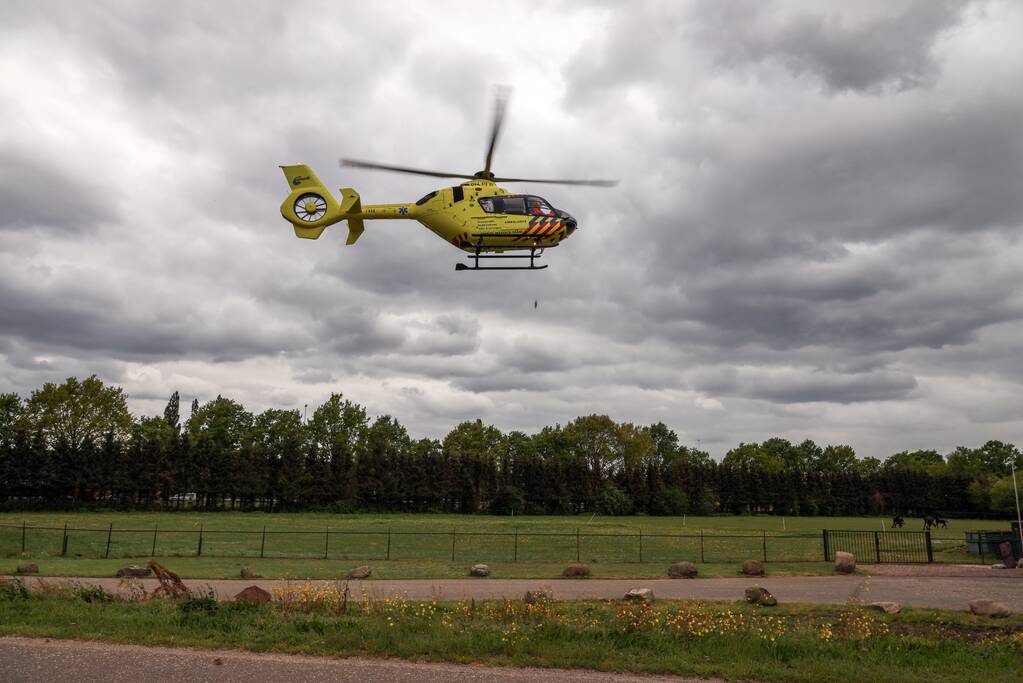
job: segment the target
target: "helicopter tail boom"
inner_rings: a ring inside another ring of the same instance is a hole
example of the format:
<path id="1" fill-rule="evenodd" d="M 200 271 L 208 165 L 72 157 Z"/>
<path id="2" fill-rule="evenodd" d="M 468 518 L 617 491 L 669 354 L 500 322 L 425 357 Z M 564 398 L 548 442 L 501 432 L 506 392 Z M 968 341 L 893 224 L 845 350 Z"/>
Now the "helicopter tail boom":
<path id="1" fill-rule="evenodd" d="M 280 206 L 281 215 L 293 225 L 296 236 L 305 239 L 317 239 L 327 227 L 342 220 L 349 220 L 349 233 L 346 244 L 352 245 L 363 232 L 364 228 L 360 215 L 362 210 L 360 195 L 353 188 L 341 188 L 341 199 L 339 203 L 323 184 L 308 165 L 288 165 L 281 167 L 292 191 Z"/>

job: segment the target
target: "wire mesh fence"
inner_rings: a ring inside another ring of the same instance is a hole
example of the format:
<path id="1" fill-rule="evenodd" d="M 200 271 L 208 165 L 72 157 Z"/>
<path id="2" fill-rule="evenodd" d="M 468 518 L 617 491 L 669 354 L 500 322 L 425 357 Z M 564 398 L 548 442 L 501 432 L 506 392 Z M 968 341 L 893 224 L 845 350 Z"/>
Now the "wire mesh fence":
<path id="1" fill-rule="evenodd" d="M 533 562 L 634 562 L 690 560 L 704 562 L 740 561 L 751 558 L 782 562 L 823 561 L 820 534 L 720 534 L 698 533 L 677 534 L 633 532 L 615 533 L 524 531 L 470 531 L 457 529 L 426 531 L 332 529 L 312 530 L 279 530 L 167 529 L 156 526 L 146 529 L 48 527 L 25 525 L 0 525 L 0 556 L 119 558 L 200 556 L 233 558 L 411 560 Z"/>
<path id="2" fill-rule="evenodd" d="M 787 563 L 833 561 L 835 550 L 851 551 L 859 562 L 901 563 L 924 562 L 982 563 L 994 561 L 995 532 L 967 532 L 965 538 L 926 532 L 825 530 L 815 533 L 721 533 L 699 532 L 676 533 L 556 531 L 473 531 L 454 528 L 425 531 L 336 529 L 210 529 L 140 528 L 37 526 L 25 524 L 0 524 L 0 557 L 69 557 L 92 558 L 194 557 L 293 559 L 409 560 L 505 562 L 575 562 L 620 563 L 688 560 L 708 563 L 741 561 L 748 559 Z"/>

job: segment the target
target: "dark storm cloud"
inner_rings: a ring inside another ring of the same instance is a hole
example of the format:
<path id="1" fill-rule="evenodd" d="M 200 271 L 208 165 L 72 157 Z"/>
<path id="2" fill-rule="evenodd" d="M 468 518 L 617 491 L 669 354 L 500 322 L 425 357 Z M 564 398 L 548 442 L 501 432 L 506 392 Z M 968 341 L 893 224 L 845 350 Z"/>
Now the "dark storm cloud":
<path id="1" fill-rule="evenodd" d="M 90 232 L 100 223 L 115 220 L 117 213 L 112 197 L 104 196 L 101 183 L 76 177 L 60 166 L 60 160 L 44 160 L 31 152 L 9 147 L 0 147 L 0 231 L 46 228 L 72 232 Z"/>
<path id="2" fill-rule="evenodd" d="M 707 3 L 696 17 L 695 32 L 713 55 L 716 63 L 724 68 L 775 61 L 797 76 L 808 74 L 818 79 L 829 91 L 867 90 L 889 85 L 903 90 L 931 81 L 939 69 L 931 49 L 938 35 L 956 24 L 968 3 L 959 1 L 915 0 L 907 2 L 861 3 L 845 5 L 840 12 L 824 4 L 813 4 L 782 14 L 791 4 L 751 1 L 736 3 Z"/>

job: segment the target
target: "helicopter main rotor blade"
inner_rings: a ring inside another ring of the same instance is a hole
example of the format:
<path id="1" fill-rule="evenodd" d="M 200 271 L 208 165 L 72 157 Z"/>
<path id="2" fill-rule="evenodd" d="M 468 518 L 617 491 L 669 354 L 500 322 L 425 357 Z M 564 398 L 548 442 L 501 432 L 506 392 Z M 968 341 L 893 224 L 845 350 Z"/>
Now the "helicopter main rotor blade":
<path id="1" fill-rule="evenodd" d="M 502 125 L 508 100 L 508 91 L 505 87 L 498 90 L 495 103 L 494 117 L 489 145 L 485 160 L 485 166 L 482 172 L 483 177 L 489 177 L 491 170 L 492 160 L 496 145 Z"/>
<path id="2" fill-rule="evenodd" d="M 612 187 L 616 186 L 619 181 L 615 180 L 582 180 L 560 179 L 542 179 L 512 178 L 496 177 L 492 179 L 495 182 L 524 182 L 542 184 L 557 184 L 579 186 Z"/>
<path id="3" fill-rule="evenodd" d="M 475 176 L 468 174 L 426 170 L 400 166 L 389 165 L 350 159 L 340 159 L 340 165 L 343 167 L 348 167 L 375 170 L 379 170 L 419 175 L 442 178 L 458 178 L 473 179 Z"/>

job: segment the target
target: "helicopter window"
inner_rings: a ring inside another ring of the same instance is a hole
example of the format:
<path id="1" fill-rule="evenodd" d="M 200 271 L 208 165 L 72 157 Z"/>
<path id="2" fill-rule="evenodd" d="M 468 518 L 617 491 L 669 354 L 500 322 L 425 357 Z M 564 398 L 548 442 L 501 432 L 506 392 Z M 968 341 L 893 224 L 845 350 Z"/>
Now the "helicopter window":
<path id="1" fill-rule="evenodd" d="M 521 215 L 526 214 L 526 208 L 524 198 L 520 196 L 507 196 L 503 198 L 503 206 L 502 213 L 509 214 L 517 214 Z"/>
<path id="2" fill-rule="evenodd" d="M 488 213 L 500 212 L 502 204 L 501 199 L 497 197 L 481 197 L 478 201 L 480 209 Z"/>
<path id="3" fill-rule="evenodd" d="M 464 190 L 462 186 L 452 186 L 453 202 L 458 202 L 464 200 Z"/>
<path id="4" fill-rule="evenodd" d="M 433 198 L 437 193 L 437 191 L 433 191 L 424 196 L 415 203 L 420 206 L 424 204 Z"/>
<path id="5" fill-rule="evenodd" d="M 526 197 L 526 202 L 530 214 L 545 216 L 554 216 L 554 210 L 548 205 L 546 201 L 539 197 L 534 196 Z"/>

